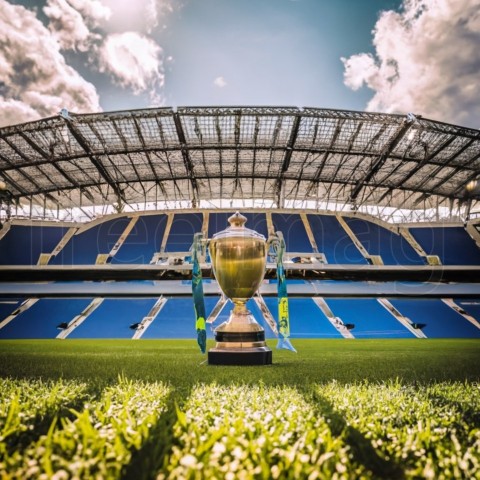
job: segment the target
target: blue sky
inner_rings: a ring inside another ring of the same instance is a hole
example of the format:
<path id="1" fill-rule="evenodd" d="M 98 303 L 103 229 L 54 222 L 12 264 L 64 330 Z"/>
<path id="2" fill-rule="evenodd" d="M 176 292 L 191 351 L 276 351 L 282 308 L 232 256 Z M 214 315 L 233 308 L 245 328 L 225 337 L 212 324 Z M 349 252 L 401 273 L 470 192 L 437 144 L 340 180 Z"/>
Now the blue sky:
<path id="1" fill-rule="evenodd" d="M 361 51 L 372 51 L 372 32 L 381 8 L 390 5 L 398 6 L 398 2 L 345 0 L 339 1 L 305 0 L 294 1 L 288 0 L 207 0 L 187 2 L 184 7 L 171 15 L 168 29 L 160 35 L 166 54 L 174 57 L 166 69 L 165 92 L 168 104 L 207 105 L 227 104 L 315 106 L 352 109 L 364 109 L 370 92 L 365 89 L 355 93 L 343 84 L 343 65 L 340 58 Z M 215 86 L 213 82 L 218 77 L 224 78 L 226 85 L 222 87 Z"/>
<path id="2" fill-rule="evenodd" d="M 157 106 L 246 105 L 304 106 L 403 113 L 411 112 L 435 119 L 480 128 L 480 110 L 478 73 L 480 69 L 480 0 L 119 0 L 0 0 L 0 126 L 55 115 L 62 106 L 77 112 L 106 111 Z"/>

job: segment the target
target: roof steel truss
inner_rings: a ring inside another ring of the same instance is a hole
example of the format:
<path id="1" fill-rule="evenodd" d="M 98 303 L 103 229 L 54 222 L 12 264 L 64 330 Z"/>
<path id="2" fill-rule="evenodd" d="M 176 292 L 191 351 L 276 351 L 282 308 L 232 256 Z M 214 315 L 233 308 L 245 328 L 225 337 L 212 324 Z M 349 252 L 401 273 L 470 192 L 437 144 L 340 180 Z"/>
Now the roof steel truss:
<path id="1" fill-rule="evenodd" d="M 70 114 L 0 129 L 0 175 L 15 198 L 44 198 L 59 203 L 52 193 L 61 192 L 62 206 L 75 208 L 80 199 L 83 206 L 117 202 L 127 204 L 151 201 L 192 201 L 224 199 L 256 199 L 271 200 L 281 207 L 285 200 L 311 200 L 351 204 L 373 204 L 398 208 L 415 208 L 425 197 L 438 196 L 440 200 L 478 201 L 479 194 L 464 189 L 470 180 L 480 177 L 480 131 L 428 120 L 420 117 L 309 108 L 273 107 L 184 107 L 177 110 L 165 108 L 91 114 Z M 411 192 L 410 196 L 397 195 L 401 191 Z"/>

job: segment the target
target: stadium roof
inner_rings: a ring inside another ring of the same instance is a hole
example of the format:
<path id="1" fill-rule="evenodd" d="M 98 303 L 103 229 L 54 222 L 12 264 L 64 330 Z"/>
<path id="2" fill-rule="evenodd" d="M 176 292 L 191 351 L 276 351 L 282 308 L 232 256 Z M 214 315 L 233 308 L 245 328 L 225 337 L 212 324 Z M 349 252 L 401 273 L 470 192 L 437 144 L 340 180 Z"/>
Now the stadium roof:
<path id="1" fill-rule="evenodd" d="M 312 201 L 360 206 L 371 205 L 411 209 L 450 205 L 453 200 L 465 201 L 469 195 L 476 203 L 480 195 L 465 188 L 480 176 L 480 131 L 411 116 L 309 108 L 271 107 L 185 107 L 179 109 L 163 108 L 89 114 L 74 114 L 63 111 L 58 116 L 0 129 L 0 176 L 15 199 L 24 199 L 49 208 L 71 208 L 80 206 L 114 204 L 120 205 L 164 201 L 191 201 L 196 206 L 203 200 L 226 199 L 257 199 L 270 200 L 280 207 L 291 201 Z"/>

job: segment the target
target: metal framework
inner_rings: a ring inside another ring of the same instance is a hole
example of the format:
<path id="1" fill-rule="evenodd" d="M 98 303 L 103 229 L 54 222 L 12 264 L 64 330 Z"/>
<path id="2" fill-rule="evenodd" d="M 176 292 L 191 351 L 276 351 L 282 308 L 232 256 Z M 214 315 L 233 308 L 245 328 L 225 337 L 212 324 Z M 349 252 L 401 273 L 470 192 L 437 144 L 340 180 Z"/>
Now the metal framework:
<path id="1" fill-rule="evenodd" d="M 310 108 L 270 107 L 185 107 L 176 109 L 162 108 L 91 114 L 66 114 L 0 129 L 0 175 L 14 199 L 53 209 L 115 204 L 120 212 L 125 205 L 163 201 L 187 201 L 197 207 L 202 200 L 235 199 L 255 199 L 270 200 L 281 209 L 289 202 L 307 201 L 353 205 L 355 209 L 366 205 L 416 210 L 456 204 L 478 205 L 479 191 L 465 188 L 480 176 L 480 131 L 425 119 L 411 114 L 407 116 Z"/>

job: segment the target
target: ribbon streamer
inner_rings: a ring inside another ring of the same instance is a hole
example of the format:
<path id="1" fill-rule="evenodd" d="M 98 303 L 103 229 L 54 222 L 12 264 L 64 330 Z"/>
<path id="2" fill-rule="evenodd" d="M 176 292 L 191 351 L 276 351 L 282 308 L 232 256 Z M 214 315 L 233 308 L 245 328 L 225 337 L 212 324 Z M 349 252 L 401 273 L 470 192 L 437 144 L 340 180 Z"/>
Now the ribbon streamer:
<path id="1" fill-rule="evenodd" d="M 276 232 L 272 243 L 272 247 L 276 255 L 277 267 L 277 282 L 278 310 L 278 329 L 280 334 L 276 349 L 285 349 L 296 352 L 296 350 L 291 343 L 289 339 L 290 334 L 289 311 L 287 288 L 287 284 L 285 276 L 285 271 L 283 263 L 283 258 L 285 247 L 285 243 L 281 232 Z"/>
<path id="2" fill-rule="evenodd" d="M 201 248 L 201 244 L 202 234 L 197 234 L 194 236 L 193 249 L 192 287 L 192 292 L 194 303 L 195 319 L 196 317 L 195 326 L 197 333 L 197 342 L 202 353 L 205 354 L 206 350 L 206 323 L 205 319 L 206 315 L 202 278 L 202 273 L 198 258 L 198 249 Z"/>

